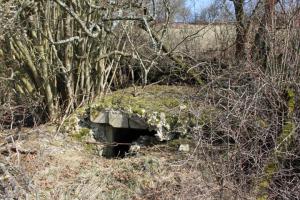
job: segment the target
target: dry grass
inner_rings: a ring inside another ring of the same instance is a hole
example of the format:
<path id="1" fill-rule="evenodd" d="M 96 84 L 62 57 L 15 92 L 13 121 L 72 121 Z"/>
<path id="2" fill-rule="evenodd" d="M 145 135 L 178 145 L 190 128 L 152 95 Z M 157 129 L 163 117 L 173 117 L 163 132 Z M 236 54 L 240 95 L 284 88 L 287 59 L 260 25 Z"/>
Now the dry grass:
<path id="1" fill-rule="evenodd" d="M 16 152 L 10 152 L 6 155 L 1 155 L 1 162 L 4 167 L 1 176 L 1 198 L 38 199 L 84 199 L 84 200 L 105 199 L 215 199 L 221 189 L 212 177 L 203 160 L 200 159 L 196 162 L 187 161 L 188 155 L 180 153 L 172 146 L 166 145 L 159 145 L 142 151 L 139 156 L 120 159 L 106 159 L 93 154 L 87 146 L 67 136 L 59 135 L 55 137 L 54 130 L 49 125 L 31 130 L 22 130 L 29 137 L 25 140 L 17 141 L 16 142 L 20 148 L 33 149 L 37 150 L 35 154 L 23 154 Z M 190 156 L 191 160 L 195 160 L 191 154 Z M 231 191 L 228 189 L 228 195 Z"/>
<path id="2" fill-rule="evenodd" d="M 181 28 L 169 28 L 166 38 L 167 43 L 173 48 L 180 42 L 186 38 L 187 38 L 185 42 L 179 46 L 177 50 L 189 55 L 193 55 L 197 56 L 197 54 L 201 54 L 225 50 L 229 48 L 233 45 L 235 37 L 235 25 L 191 25 Z M 192 34 L 198 33 L 195 35 Z M 188 36 L 194 35 L 191 37 Z"/>

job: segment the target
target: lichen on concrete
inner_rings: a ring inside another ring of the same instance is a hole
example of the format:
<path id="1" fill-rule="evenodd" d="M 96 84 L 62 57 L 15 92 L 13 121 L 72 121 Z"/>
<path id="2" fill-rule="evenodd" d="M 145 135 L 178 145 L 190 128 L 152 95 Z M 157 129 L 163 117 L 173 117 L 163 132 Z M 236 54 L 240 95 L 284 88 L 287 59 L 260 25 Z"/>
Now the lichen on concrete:
<path id="1" fill-rule="evenodd" d="M 68 134 L 72 136 L 76 135 L 80 133 L 82 127 L 80 126 L 80 122 L 85 116 L 86 118 L 86 107 L 82 107 L 78 109 L 73 113 L 65 119 L 63 120 L 61 128 L 61 131 Z"/>
<path id="2" fill-rule="evenodd" d="M 112 92 L 100 99 L 96 99 L 92 104 L 83 107 L 79 109 L 73 114 L 66 119 L 62 127 L 63 131 L 68 133 L 73 136 L 77 137 L 81 135 L 83 127 L 87 127 L 94 131 L 99 129 L 99 125 L 104 125 L 104 123 L 114 126 L 108 122 L 106 118 L 118 115 L 120 120 L 125 117 L 129 119 L 129 123 L 114 122 L 114 124 L 120 124 L 119 128 L 124 125 L 129 126 L 133 125 L 137 127 L 141 124 L 146 124 L 146 128 L 150 131 L 155 131 L 157 139 L 163 141 L 172 139 L 174 133 L 183 135 L 187 134 L 188 129 L 195 120 L 192 116 L 189 109 L 191 105 L 196 106 L 196 101 L 192 99 L 197 95 L 196 89 L 192 87 L 180 86 L 164 86 L 154 85 L 152 86 L 147 86 L 144 88 L 139 87 L 135 88 L 129 88 Z M 102 137 L 103 133 L 99 134 L 95 133 L 96 136 Z M 82 124 L 87 122 L 87 126 Z M 88 118 L 88 122 L 84 121 Z M 98 127 L 96 129 L 92 127 Z"/>
<path id="3" fill-rule="evenodd" d="M 106 97 L 96 101 L 89 108 L 89 115 L 92 122 L 95 119 L 105 112 L 112 112 L 118 111 L 127 114 L 129 118 L 134 117 L 138 117 L 146 122 L 150 131 L 156 131 L 156 135 L 159 140 L 170 140 L 173 132 L 179 132 L 183 134 L 187 133 L 188 123 L 192 121 L 190 114 L 189 116 L 188 104 L 195 103 L 192 95 L 195 95 L 195 89 L 191 87 L 177 86 L 162 86 L 156 85 L 154 86 L 148 86 L 145 88 L 138 87 L 136 91 L 134 88 L 129 88 L 117 91 L 107 95 Z"/>

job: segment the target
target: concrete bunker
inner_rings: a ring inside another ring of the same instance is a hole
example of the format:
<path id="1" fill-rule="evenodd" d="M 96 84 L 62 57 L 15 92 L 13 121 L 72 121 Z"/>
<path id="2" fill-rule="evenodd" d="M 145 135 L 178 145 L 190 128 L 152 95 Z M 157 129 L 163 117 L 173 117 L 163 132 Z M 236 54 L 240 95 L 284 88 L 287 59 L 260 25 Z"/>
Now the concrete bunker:
<path id="1" fill-rule="evenodd" d="M 137 148 L 161 142 L 169 141 L 176 138 L 188 136 L 190 128 L 195 126 L 197 121 L 189 108 L 200 106 L 197 95 L 199 89 L 190 87 L 182 86 L 149 85 L 148 87 L 127 88 L 123 90 L 114 91 L 103 98 L 97 99 L 91 104 L 78 109 L 74 114 L 65 121 L 62 128 L 64 132 L 75 135 L 78 134 L 82 137 L 81 128 L 86 128 L 96 141 L 90 141 L 92 145 L 95 142 L 95 149 L 98 154 L 108 157 L 121 157 L 135 147 Z M 87 139 L 92 139 L 90 134 L 86 134 Z M 129 143 L 125 145 L 116 145 L 116 143 Z M 115 144 L 113 146 L 106 148 L 107 144 Z M 131 95 L 137 91 L 141 92 L 137 95 Z M 212 109 L 208 108 L 209 112 Z"/>
<path id="2" fill-rule="evenodd" d="M 136 153 L 134 149 L 130 148 L 134 146 L 136 147 L 153 145 L 157 140 L 155 136 L 157 132 L 147 124 L 147 122 L 142 118 L 136 115 L 130 115 L 127 113 L 119 111 L 108 110 L 97 113 L 99 114 L 94 118 L 90 119 L 93 125 L 94 129 L 94 135 L 95 139 L 102 142 L 106 144 L 102 150 L 102 156 L 109 158 L 120 157 L 124 157 L 128 154 Z"/>

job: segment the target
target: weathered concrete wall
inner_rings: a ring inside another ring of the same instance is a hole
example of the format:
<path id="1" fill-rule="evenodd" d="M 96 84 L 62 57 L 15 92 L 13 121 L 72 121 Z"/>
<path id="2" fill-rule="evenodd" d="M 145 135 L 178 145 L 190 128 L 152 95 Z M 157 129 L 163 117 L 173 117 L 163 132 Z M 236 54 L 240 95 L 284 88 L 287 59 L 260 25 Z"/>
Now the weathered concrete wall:
<path id="1" fill-rule="evenodd" d="M 93 116 L 89 116 L 92 123 L 101 124 L 108 124 L 113 127 L 116 128 L 122 128 L 141 129 L 148 129 L 149 127 L 146 121 L 136 115 L 131 114 L 131 115 L 125 112 L 119 111 L 109 110 L 99 111 L 98 115 Z"/>

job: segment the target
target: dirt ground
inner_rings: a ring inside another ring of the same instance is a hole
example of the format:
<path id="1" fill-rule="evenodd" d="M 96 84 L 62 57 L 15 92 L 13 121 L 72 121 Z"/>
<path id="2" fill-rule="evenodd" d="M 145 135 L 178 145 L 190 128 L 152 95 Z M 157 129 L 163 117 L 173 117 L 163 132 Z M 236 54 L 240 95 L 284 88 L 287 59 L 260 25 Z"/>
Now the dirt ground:
<path id="1" fill-rule="evenodd" d="M 187 154 L 178 152 L 175 146 L 164 144 L 142 149 L 139 155 L 128 157 L 121 159 L 107 159 L 98 155 L 86 144 L 66 135 L 55 133 L 55 126 L 44 125 L 33 129 L 23 129 L 19 131 L 14 130 L 1 133 L 0 176 L 0 199 L 80 199 L 84 200 L 107 199 L 215 199 L 221 189 L 209 173 L 207 167 L 204 162 L 194 157 L 192 152 Z M 15 135 L 14 140 L 8 139 Z M 17 138 L 18 133 L 22 136 Z"/>

